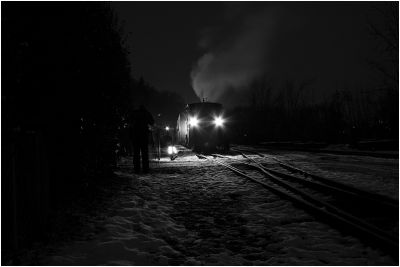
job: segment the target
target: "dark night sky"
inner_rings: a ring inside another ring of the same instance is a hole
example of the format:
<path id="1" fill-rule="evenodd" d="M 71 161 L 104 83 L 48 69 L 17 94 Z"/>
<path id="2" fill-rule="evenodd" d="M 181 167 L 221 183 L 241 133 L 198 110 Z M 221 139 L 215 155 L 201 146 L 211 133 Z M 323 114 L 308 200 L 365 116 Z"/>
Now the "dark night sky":
<path id="1" fill-rule="evenodd" d="M 386 8 L 390 5 L 398 9 L 398 4 L 394 3 L 378 4 L 374 2 L 310 2 L 306 3 L 296 2 L 255 2 L 249 3 L 237 2 L 115 2 L 111 3 L 124 23 L 125 32 L 130 32 L 129 41 L 131 48 L 131 59 L 134 77 L 142 76 L 158 89 L 179 92 L 188 103 L 196 100 L 195 93 L 210 100 L 233 104 L 244 103 L 247 92 L 246 86 L 253 80 L 262 77 L 273 78 L 277 83 L 291 80 L 297 82 L 312 80 L 311 88 L 321 96 L 336 89 L 353 88 L 374 88 L 382 84 L 382 77 L 368 65 L 367 60 L 372 58 L 382 62 L 388 60 L 377 52 L 378 44 L 368 30 L 367 20 L 380 27 L 385 24 L 385 18 L 375 10 L 375 6 Z"/>
<path id="2" fill-rule="evenodd" d="M 155 86 L 158 90 L 167 90 L 181 93 L 185 100 L 190 102 L 196 101 L 196 96 L 194 92 L 191 88 L 190 73 L 192 66 L 201 55 L 202 52 L 197 45 L 203 28 L 208 25 L 213 25 L 218 22 L 218 16 L 222 11 L 222 5 L 218 3 L 196 2 L 113 2 L 112 5 L 116 10 L 121 19 L 124 23 L 125 32 L 130 33 L 129 38 L 131 45 L 131 56 L 132 70 L 135 77 L 143 75 L 145 79 Z"/>

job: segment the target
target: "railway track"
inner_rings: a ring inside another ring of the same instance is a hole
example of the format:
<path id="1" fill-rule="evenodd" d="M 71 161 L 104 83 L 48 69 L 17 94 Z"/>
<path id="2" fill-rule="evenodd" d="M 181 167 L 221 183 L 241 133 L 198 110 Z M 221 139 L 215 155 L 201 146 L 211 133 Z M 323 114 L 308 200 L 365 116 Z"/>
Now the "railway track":
<path id="1" fill-rule="evenodd" d="M 198 155 L 199 158 L 210 160 L 229 169 L 235 173 L 258 184 L 281 197 L 286 199 L 309 212 L 321 220 L 345 232 L 356 236 L 372 245 L 385 251 L 396 258 L 398 258 L 399 247 L 398 244 L 398 203 L 389 199 L 323 178 L 309 173 L 290 165 L 276 159 L 275 168 L 267 167 L 247 155 L 242 151 L 235 150 L 239 153 L 249 162 L 238 160 L 233 164 L 229 164 L 219 159 L 228 157 L 216 154 L 212 154 L 213 157 L 202 155 Z M 263 178 L 255 178 L 254 175 L 249 174 L 249 169 L 254 169 L 262 174 Z M 261 157 L 265 157 L 264 155 L 256 153 Z"/>
<path id="2" fill-rule="evenodd" d="M 243 153 L 248 152 L 259 156 L 263 158 L 267 157 L 274 160 L 278 165 L 287 171 L 291 173 L 299 174 L 303 176 L 308 180 L 313 181 L 315 185 L 322 184 L 327 188 L 328 187 L 341 193 L 347 195 L 347 197 L 352 197 L 356 201 L 364 201 L 371 205 L 375 205 L 380 208 L 383 207 L 386 209 L 390 209 L 397 212 L 399 207 L 398 202 L 394 200 L 387 197 L 372 193 L 347 185 L 313 174 L 281 161 L 275 157 L 271 156 L 266 156 L 256 151 L 237 149 L 233 149 L 244 157 L 254 162 L 255 161 Z M 277 172 L 270 168 L 271 173 L 275 174 L 284 178 L 291 178 L 290 175 L 285 175 L 285 173 Z"/>

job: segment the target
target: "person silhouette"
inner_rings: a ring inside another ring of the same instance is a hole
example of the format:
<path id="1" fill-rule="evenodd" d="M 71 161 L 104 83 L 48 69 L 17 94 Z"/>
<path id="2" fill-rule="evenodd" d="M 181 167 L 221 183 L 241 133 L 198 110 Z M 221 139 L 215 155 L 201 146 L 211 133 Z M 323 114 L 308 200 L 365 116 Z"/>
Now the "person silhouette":
<path id="1" fill-rule="evenodd" d="M 146 173 L 149 171 L 149 154 L 148 156 L 149 129 L 150 126 L 154 125 L 154 119 L 150 112 L 146 110 L 146 109 L 142 104 L 138 109 L 134 110 L 132 114 L 132 132 L 131 137 L 132 135 L 133 153 L 133 159 L 134 169 L 135 173 L 139 173 L 141 168 L 140 163 L 140 155 L 141 153 L 143 172 Z"/>

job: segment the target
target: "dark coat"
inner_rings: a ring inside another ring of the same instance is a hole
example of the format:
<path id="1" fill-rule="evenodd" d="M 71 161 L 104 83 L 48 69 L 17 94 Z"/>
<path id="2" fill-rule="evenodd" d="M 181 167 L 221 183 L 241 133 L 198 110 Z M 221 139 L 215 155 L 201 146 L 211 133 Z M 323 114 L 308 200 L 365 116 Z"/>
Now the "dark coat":
<path id="1" fill-rule="evenodd" d="M 149 126 L 151 126 L 155 123 L 153 117 L 150 112 L 143 108 L 140 108 L 132 112 L 131 121 L 132 133 L 131 135 L 133 139 L 133 141 L 146 141 L 147 143 L 149 131 Z"/>

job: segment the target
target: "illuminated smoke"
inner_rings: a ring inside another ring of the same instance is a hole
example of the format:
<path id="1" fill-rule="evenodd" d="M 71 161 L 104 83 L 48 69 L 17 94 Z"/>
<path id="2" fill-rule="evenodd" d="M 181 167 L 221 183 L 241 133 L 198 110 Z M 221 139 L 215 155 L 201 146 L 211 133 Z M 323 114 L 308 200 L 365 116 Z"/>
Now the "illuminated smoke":
<path id="1" fill-rule="evenodd" d="M 254 15 L 242 17 L 240 25 L 236 25 L 233 36 L 228 36 L 222 41 L 213 44 L 209 47 L 207 52 L 198 60 L 191 73 L 192 83 L 193 88 L 200 99 L 206 98 L 209 101 L 221 101 L 222 96 L 226 102 L 226 97 L 241 91 L 247 85 L 253 80 L 264 74 L 265 70 L 266 55 L 265 52 L 268 45 L 268 33 L 271 29 L 272 21 L 268 12 L 265 11 Z M 203 39 L 202 44 L 207 43 Z"/>
<path id="2" fill-rule="evenodd" d="M 302 84 L 307 83 L 304 93 L 313 91 L 313 97 L 320 100 L 338 89 L 351 88 L 375 87 L 379 85 L 376 74 L 365 63 L 365 59 L 373 57 L 376 52 L 371 43 L 366 20 L 369 9 L 357 6 L 343 8 L 342 4 L 321 5 L 317 4 L 269 4 L 251 4 L 240 6 L 236 6 L 234 14 L 226 17 L 222 26 L 209 29 L 200 43 L 205 52 L 198 60 L 191 71 L 192 87 L 199 98 L 231 105 L 246 105 L 250 103 L 251 85 L 259 81 L 267 81 L 275 94 L 284 88 L 288 82 L 293 84 L 296 89 Z"/>

